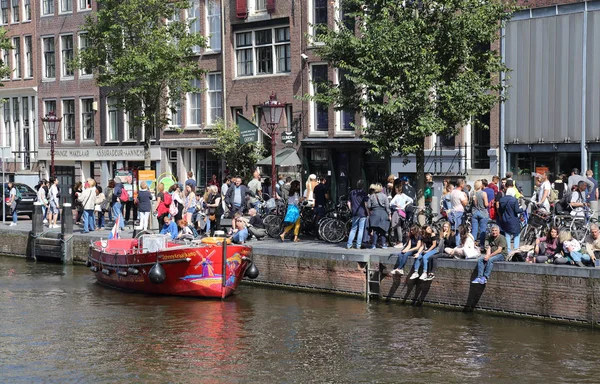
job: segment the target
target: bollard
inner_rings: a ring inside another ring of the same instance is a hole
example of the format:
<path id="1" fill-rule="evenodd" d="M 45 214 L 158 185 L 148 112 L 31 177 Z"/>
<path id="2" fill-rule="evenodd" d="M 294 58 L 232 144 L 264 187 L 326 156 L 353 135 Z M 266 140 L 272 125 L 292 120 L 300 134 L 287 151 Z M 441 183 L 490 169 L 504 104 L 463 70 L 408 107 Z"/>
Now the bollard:
<path id="1" fill-rule="evenodd" d="M 42 204 L 39 202 L 34 202 L 33 207 L 32 225 L 32 229 L 28 237 L 28 250 L 25 257 L 29 258 L 36 259 L 36 242 L 38 237 L 42 234 L 44 230 L 43 221 L 43 217 Z"/>
<path id="2" fill-rule="evenodd" d="M 73 235 L 73 217 L 72 213 L 71 204 L 65 203 L 63 207 L 61 218 L 61 233 L 60 237 L 62 241 L 63 256 L 63 260 L 62 260 L 64 264 L 72 264 L 73 260 L 73 243 L 72 239 Z"/>

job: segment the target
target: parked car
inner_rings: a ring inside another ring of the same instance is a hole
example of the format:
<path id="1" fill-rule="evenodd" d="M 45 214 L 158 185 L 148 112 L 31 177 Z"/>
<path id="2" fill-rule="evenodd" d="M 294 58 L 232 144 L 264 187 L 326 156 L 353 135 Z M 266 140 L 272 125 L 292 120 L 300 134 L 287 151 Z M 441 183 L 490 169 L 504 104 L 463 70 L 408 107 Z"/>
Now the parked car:
<path id="1" fill-rule="evenodd" d="M 19 215 L 27 215 L 32 219 L 33 211 L 33 202 L 37 200 L 37 195 L 36 191 L 29 186 L 25 184 L 19 183 L 14 183 L 14 186 L 20 191 L 22 199 L 17 202 L 17 211 Z M 5 203 L 10 201 L 10 191 L 8 188 L 8 184 L 4 183 L 1 188 L 5 199 Z M 5 216 L 9 218 L 9 206 L 5 204 Z M 1 210 L 0 213 L 1 216 Z"/>

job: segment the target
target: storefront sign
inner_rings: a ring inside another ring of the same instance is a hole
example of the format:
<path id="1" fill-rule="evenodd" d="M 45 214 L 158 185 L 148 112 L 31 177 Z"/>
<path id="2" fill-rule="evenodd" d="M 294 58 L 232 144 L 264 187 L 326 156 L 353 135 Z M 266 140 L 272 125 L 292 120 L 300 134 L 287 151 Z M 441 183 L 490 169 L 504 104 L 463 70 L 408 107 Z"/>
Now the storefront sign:
<path id="1" fill-rule="evenodd" d="M 293 144 L 297 143 L 297 133 L 295 132 L 285 132 L 281 134 L 282 143 L 287 144 Z"/>
<path id="2" fill-rule="evenodd" d="M 215 146 L 217 142 L 216 139 L 197 139 L 192 141 L 188 140 L 181 140 L 169 141 L 161 140 L 161 147 L 166 148 L 211 148 Z"/>
<path id="3" fill-rule="evenodd" d="M 155 170 L 138 170 L 138 184 L 141 185 L 144 183 L 147 185 L 148 189 L 149 190 L 153 192 L 155 187 L 156 179 L 156 174 Z"/>
<path id="4" fill-rule="evenodd" d="M 237 120 L 238 124 L 240 133 L 240 144 L 252 143 L 258 141 L 258 127 L 240 114 L 237 114 Z"/>
<path id="5" fill-rule="evenodd" d="M 97 147 L 87 148 L 83 147 L 75 148 L 69 148 L 59 147 L 55 148 L 54 155 L 55 160 L 92 161 L 121 161 L 125 160 L 132 161 L 144 161 L 144 150 L 142 146 L 136 147 L 120 147 Z M 38 151 L 38 160 L 51 160 L 51 150 L 48 148 L 40 148 Z M 156 147 L 150 148 L 151 160 L 160 160 L 161 156 L 160 148 Z"/>

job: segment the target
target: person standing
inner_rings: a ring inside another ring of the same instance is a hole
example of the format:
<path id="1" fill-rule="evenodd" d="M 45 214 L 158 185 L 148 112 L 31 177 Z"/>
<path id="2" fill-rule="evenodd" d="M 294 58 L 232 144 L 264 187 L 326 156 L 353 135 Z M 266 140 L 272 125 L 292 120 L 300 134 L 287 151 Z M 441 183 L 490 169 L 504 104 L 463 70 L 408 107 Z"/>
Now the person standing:
<path id="1" fill-rule="evenodd" d="M 96 197 L 96 185 L 95 180 L 89 179 L 87 183 L 88 187 L 79 194 L 78 199 L 83 209 L 83 215 L 82 213 L 83 223 L 83 233 L 88 233 L 95 230 L 95 223 L 94 212 Z"/>
<path id="2" fill-rule="evenodd" d="M 105 190 L 105 197 L 110 203 L 110 208 L 108 211 L 108 217 L 109 223 L 113 221 L 112 209 L 113 203 L 113 199 L 115 183 L 113 179 L 108 180 L 107 188 Z"/>
<path id="3" fill-rule="evenodd" d="M 482 180 L 477 180 L 474 185 L 474 192 L 472 200 L 473 205 L 472 212 L 472 234 L 475 239 L 479 240 L 480 247 L 484 245 L 487 228 L 487 224 L 489 220 L 489 215 L 488 208 L 489 202 L 487 193 L 482 190 Z"/>
<path id="4" fill-rule="evenodd" d="M 152 209 L 151 204 L 151 194 L 146 183 L 142 182 L 138 193 L 137 200 L 138 210 L 140 218 L 140 228 L 144 231 L 148 229 L 150 213 Z"/>
<path id="5" fill-rule="evenodd" d="M 156 207 L 156 213 L 158 222 L 159 230 L 160 232 L 163 228 L 165 223 L 165 217 L 169 216 L 169 205 L 173 203 L 171 197 L 168 193 L 164 191 L 164 184 L 159 182 L 157 186 Z"/>
<path id="6" fill-rule="evenodd" d="M 185 188 L 184 206 L 185 214 L 185 218 L 188 223 L 192 223 L 192 217 L 196 209 L 196 195 L 192 188 L 192 186 L 186 183 Z"/>
<path id="7" fill-rule="evenodd" d="M 458 179 L 456 187 L 452 191 L 450 195 L 451 211 L 450 220 L 453 224 L 453 229 L 455 232 L 455 240 L 456 244 L 460 244 L 460 235 L 458 232 L 458 227 L 462 224 L 464 212 L 469 200 L 467 196 L 463 190 L 465 182 L 464 179 Z"/>
<path id="8" fill-rule="evenodd" d="M 48 222 L 49 228 L 56 228 L 60 227 L 56 224 L 58 218 L 59 212 L 59 199 L 58 180 L 59 179 L 55 178 L 50 179 L 51 186 L 49 190 L 49 209 Z"/>
<path id="9" fill-rule="evenodd" d="M 316 186 L 318 182 L 317 181 L 317 176 L 314 174 L 310 174 L 307 181 L 305 185 L 306 187 L 304 194 L 304 196 L 306 200 L 309 207 L 313 207 L 314 205 L 314 189 Z"/>
<path id="10" fill-rule="evenodd" d="M 298 242 L 300 241 L 298 237 L 300 229 L 300 216 L 299 205 L 302 199 L 300 197 L 300 183 L 298 180 L 294 180 L 291 184 L 288 198 L 287 203 L 287 210 L 286 214 L 284 218 L 284 223 L 288 223 L 283 232 L 280 236 L 280 241 L 284 243 L 285 236 L 289 231 L 294 230 L 294 242 Z"/>
<path id="11" fill-rule="evenodd" d="M 194 178 L 193 173 L 192 171 L 188 171 L 187 174 L 187 178 L 185 182 L 186 187 L 188 185 L 193 189 L 191 190 L 195 192 L 197 185 L 197 183 L 195 179 Z M 215 179 L 216 182 L 216 175 L 212 175 Z"/>
<path id="12" fill-rule="evenodd" d="M 518 201 L 514 195 L 514 188 L 510 188 L 509 184 L 512 183 L 512 180 L 508 180 L 505 187 L 506 193 L 505 192 L 498 202 L 498 212 L 500 225 L 504 233 L 507 251 L 507 252 L 511 252 L 511 238 L 513 239 L 514 245 L 514 249 L 518 248 L 520 244 L 520 232 L 521 230 L 519 214 L 523 212 L 522 208 L 519 206 Z M 483 247 L 483 243 L 479 245 Z"/>
<path id="13" fill-rule="evenodd" d="M 478 259 L 478 273 L 477 278 L 472 281 L 473 284 L 486 284 L 490 277 L 494 262 L 503 261 L 508 253 L 506 239 L 500 233 L 500 228 L 496 225 L 491 226 L 491 234 L 488 238 L 488 245 L 486 248 L 486 252 L 485 256 Z"/>
<path id="14" fill-rule="evenodd" d="M 589 188 L 588 191 L 587 201 L 590 203 L 590 207 L 593 212 L 596 217 L 598 213 L 598 205 L 599 193 L 598 186 L 598 182 L 593 176 L 595 175 L 591 169 L 586 172 L 587 179 L 593 184 L 593 187 Z"/>
<path id="15" fill-rule="evenodd" d="M 231 183 L 231 178 L 232 177 L 228 176 L 223 180 L 223 183 L 221 187 L 220 192 L 221 200 L 220 198 L 222 208 L 223 210 L 223 215 L 219 219 L 223 218 L 228 216 L 228 213 L 229 209 L 225 201 L 225 197 L 228 191 L 229 187 Z"/>
<path id="16" fill-rule="evenodd" d="M 369 197 L 368 207 L 370 211 L 369 226 L 373 233 L 372 238 L 371 249 L 375 249 L 377 246 L 378 240 L 381 239 L 381 249 L 387 249 L 387 244 L 386 235 L 390 228 L 391 216 L 391 212 L 388 199 L 385 193 L 383 193 L 383 187 L 378 183 L 371 186 L 373 192 Z"/>
<path id="17" fill-rule="evenodd" d="M 256 197 L 251 198 L 249 202 L 252 207 L 258 210 L 258 204 L 259 200 L 262 195 L 262 184 L 260 180 L 260 172 L 256 169 L 253 174 L 253 179 L 248 183 L 247 187 Z M 250 208 L 250 206 L 247 207 Z"/>
<path id="18" fill-rule="evenodd" d="M 40 183 L 39 187 L 37 191 L 37 201 L 41 204 L 42 208 L 42 212 L 43 222 L 44 224 L 48 223 L 48 221 L 46 217 L 46 214 L 48 206 L 48 201 L 46 197 L 46 191 L 45 187 L 47 184 L 47 182 L 44 178 Z"/>
<path id="19" fill-rule="evenodd" d="M 17 226 L 17 192 L 16 187 L 12 181 L 8 183 L 9 195 L 9 202 L 8 204 L 10 208 L 12 217 L 12 221 L 10 225 L 11 226 Z"/>
<path id="20" fill-rule="evenodd" d="M 113 217 L 115 221 L 119 218 L 119 229 L 122 230 L 124 229 L 124 224 L 122 210 L 122 204 L 125 203 L 120 200 L 121 192 L 124 187 L 119 176 L 116 176 L 114 179 L 115 187 L 114 185 L 112 200 L 112 211 Z"/>
<path id="21" fill-rule="evenodd" d="M 551 184 L 546 174 L 544 173 L 538 176 L 538 181 L 540 182 L 540 186 L 538 190 L 537 198 L 537 202 L 540 206 L 540 208 L 543 208 L 546 212 L 550 212 L 550 203 L 549 198 L 551 191 Z M 513 180 L 508 180 L 507 185 L 508 183 Z"/>
<path id="22" fill-rule="evenodd" d="M 96 230 L 100 230 L 104 229 L 105 225 L 105 213 L 102 209 L 102 204 L 106 199 L 105 195 L 102 191 L 101 186 L 96 185 L 95 190 L 96 188 L 95 195 L 96 193 L 94 211 L 97 212 L 97 226 Z"/>
<path id="23" fill-rule="evenodd" d="M 322 176 L 319 179 L 319 184 L 316 185 L 314 189 L 315 208 L 316 220 L 325 216 L 326 207 L 326 203 L 328 198 L 328 191 L 326 185 L 326 178 Z"/>
<path id="24" fill-rule="evenodd" d="M 356 249 L 361 249 L 364 230 L 368 215 L 367 203 L 369 200 L 368 194 L 364 191 L 364 180 L 359 180 L 357 183 L 356 188 L 350 192 L 350 196 L 347 203 L 352 213 L 352 223 L 346 247 L 348 249 L 352 248 L 356 235 Z"/>
<path id="25" fill-rule="evenodd" d="M 589 205 L 586 200 L 586 191 L 587 185 L 585 181 L 580 181 L 576 187 L 573 191 L 571 195 L 570 205 L 572 208 L 571 212 L 571 216 L 583 217 L 587 217 L 588 205 Z"/>
<path id="26" fill-rule="evenodd" d="M 398 243 L 393 247 L 398 248 L 404 248 L 403 241 L 403 223 L 408 220 L 408 222 L 410 217 L 407 212 L 407 206 L 413 203 L 413 199 L 408 196 L 404 193 L 401 185 L 396 185 L 395 187 L 396 193 L 390 202 L 390 205 L 392 213 L 391 223 L 392 229 L 396 231 L 396 236 Z"/>
<path id="27" fill-rule="evenodd" d="M 235 213 L 239 212 L 243 213 L 244 208 L 245 198 L 247 194 L 254 196 L 254 194 L 249 188 L 242 184 L 242 181 L 240 177 L 235 177 L 235 184 L 229 187 L 226 194 L 225 199 L 226 204 L 229 209 L 230 217 L 234 217 Z"/>
<path id="28" fill-rule="evenodd" d="M 289 196 L 289 193 L 291 185 L 292 179 L 290 176 L 287 176 L 285 182 L 282 186 L 281 188 L 282 190 L 281 198 L 286 202 Z"/>

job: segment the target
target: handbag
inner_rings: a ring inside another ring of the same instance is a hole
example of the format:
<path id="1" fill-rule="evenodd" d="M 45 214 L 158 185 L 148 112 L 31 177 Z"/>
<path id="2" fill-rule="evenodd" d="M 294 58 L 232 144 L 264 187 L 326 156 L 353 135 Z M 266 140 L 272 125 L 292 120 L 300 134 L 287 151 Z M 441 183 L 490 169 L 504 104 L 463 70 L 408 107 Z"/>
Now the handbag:
<path id="1" fill-rule="evenodd" d="M 283 222 L 294 223 L 298 220 L 299 216 L 299 212 L 298 208 L 294 205 L 289 205 Z"/>

